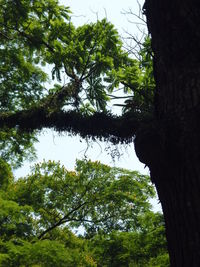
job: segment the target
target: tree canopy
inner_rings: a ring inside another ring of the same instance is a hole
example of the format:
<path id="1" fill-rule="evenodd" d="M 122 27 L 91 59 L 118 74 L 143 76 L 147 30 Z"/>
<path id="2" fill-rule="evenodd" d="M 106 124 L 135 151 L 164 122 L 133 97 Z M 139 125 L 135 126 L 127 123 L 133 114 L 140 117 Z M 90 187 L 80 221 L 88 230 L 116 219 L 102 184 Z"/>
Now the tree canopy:
<path id="1" fill-rule="evenodd" d="M 57 0 L 39 1 L 25 0 L 27 1 L 1 1 L 0 22 L 1 47 L 0 52 L 1 65 L 0 70 L 1 79 L 0 112 L 0 123 L 2 139 L 0 143 L 1 149 L 1 156 L 7 160 L 13 158 L 13 154 L 17 155 L 17 160 L 13 164 L 19 165 L 21 161 L 33 152 L 32 144 L 36 139 L 36 132 L 46 127 L 61 131 L 67 131 L 73 134 L 78 134 L 83 137 L 89 137 L 109 140 L 114 143 L 119 142 L 131 142 L 143 122 L 151 121 L 153 116 L 153 103 L 154 85 L 150 39 L 148 35 L 139 53 L 139 61 L 129 56 L 128 52 L 123 47 L 123 43 L 116 29 L 107 19 L 99 20 L 95 23 L 91 23 L 75 27 L 71 21 L 69 8 L 59 5 Z M 115 94 L 121 87 L 127 98 L 123 105 L 123 111 L 121 115 L 114 115 L 108 106 L 112 99 L 121 99 Z M 47 67 L 51 69 L 51 76 L 47 71 Z M 51 81 L 50 86 L 46 83 Z"/>
<path id="2" fill-rule="evenodd" d="M 155 192 L 150 182 L 148 177 L 135 172 L 117 168 L 113 168 L 96 162 L 77 161 L 76 167 L 74 172 L 67 171 L 64 167 L 57 163 L 53 162 L 44 162 L 35 166 L 32 173 L 26 178 L 19 179 L 11 185 L 8 191 L 9 199 L 13 201 L 17 201 L 20 206 L 31 206 L 31 216 L 34 216 L 37 226 L 34 230 L 35 235 L 40 239 L 45 238 L 55 228 L 67 224 L 70 228 L 83 226 L 88 235 L 95 233 L 100 229 L 106 233 L 115 230 L 119 230 L 130 231 L 136 228 L 138 223 L 137 217 L 147 212 L 150 208 L 148 198 L 155 196 Z"/>
<path id="3" fill-rule="evenodd" d="M 148 176 L 142 175 L 136 172 L 118 168 L 112 168 L 99 162 L 83 161 L 77 161 L 75 171 L 69 171 L 59 163 L 53 162 L 44 162 L 34 166 L 31 173 L 25 177 L 15 180 L 8 164 L 2 160 L 0 164 L 1 171 L 0 200 L 0 265 L 5 266 L 81 266 L 125 266 L 132 264 L 136 266 L 156 266 L 152 263 L 167 267 L 168 262 L 163 217 L 161 213 L 154 213 L 151 209 L 150 199 L 156 194 Z"/>

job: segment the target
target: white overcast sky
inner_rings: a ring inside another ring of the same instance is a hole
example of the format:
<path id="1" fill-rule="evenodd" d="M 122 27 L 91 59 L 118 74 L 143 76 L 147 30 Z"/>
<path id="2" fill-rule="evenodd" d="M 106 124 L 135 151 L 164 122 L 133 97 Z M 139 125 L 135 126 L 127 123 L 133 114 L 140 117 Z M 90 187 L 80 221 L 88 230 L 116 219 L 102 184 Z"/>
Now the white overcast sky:
<path id="1" fill-rule="evenodd" d="M 133 34 L 137 34 L 137 28 L 129 22 L 127 17 L 121 13 L 124 11 L 131 9 L 134 13 L 138 14 L 138 1 L 142 6 L 144 1 L 130 0 L 116 1 L 118 0 L 103 0 L 99 1 L 91 0 L 67 0 L 69 1 L 62 0 L 61 3 L 71 8 L 73 21 L 76 26 L 89 22 L 96 21 L 97 19 L 97 13 L 99 19 L 105 17 L 114 24 L 122 35 L 124 31 L 128 31 Z M 30 165 L 43 160 L 54 160 L 59 161 L 69 169 L 74 169 L 75 159 L 80 159 L 84 157 L 87 146 L 86 142 L 78 137 L 70 137 L 64 133 L 60 136 L 51 130 L 45 130 L 40 136 L 38 145 L 36 143 L 37 155 L 37 160 L 34 162 L 25 162 L 24 166 L 15 172 L 16 177 L 26 175 L 29 171 Z M 145 174 L 148 174 L 148 169 L 143 167 L 145 166 L 139 162 L 135 154 L 133 144 L 126 148 L 121 146 L 123 154 L 118 160 L 117 157 L 114 163 L 106 151 L 106 145 L 102 143 L 94 143 L 87 151 L 87 157 L 93 160 L 97 160 L 110 165 L 139 171 Z"/>

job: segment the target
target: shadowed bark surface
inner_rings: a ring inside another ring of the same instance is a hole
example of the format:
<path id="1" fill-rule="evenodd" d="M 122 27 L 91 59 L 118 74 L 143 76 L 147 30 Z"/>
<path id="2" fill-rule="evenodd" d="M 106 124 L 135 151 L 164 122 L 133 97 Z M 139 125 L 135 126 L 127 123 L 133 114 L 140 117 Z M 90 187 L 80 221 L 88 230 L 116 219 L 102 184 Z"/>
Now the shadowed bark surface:
<path id="1" fill-rule="evenodd" d="M 200 110 L 200 55 L 199 51 L 200 45 L 200 5 L 199 1 L 155 1 L 147 0 L 144 7 L 147 17 L 148 27 L 152 37 L 152 46 L 154 54 L 154 73 L 156 82 L 155 103 L 155 119 L 157 127 L 154 131 L 155 133 L 150 149 L 155 150 L 150 159 L 146 154 L 143 157 L 144 149 L 138 150 L 137 137 L 136 140 L 136 150 L 138 153 L 138 157 L 150 167 L 152 179 L 155 183 L 162 205 L 166 223 L 168 245 L 171 261 L 171 266 L 200 266 L 200 174 L 199 170 L 200 162 L 200 142 L 199 138 L 200 134 L 199 120 Z M 142 137 L 139 138 L 138 144 L 142 143 Z M 147 139 L 147 144 L 151 141 Z"/>

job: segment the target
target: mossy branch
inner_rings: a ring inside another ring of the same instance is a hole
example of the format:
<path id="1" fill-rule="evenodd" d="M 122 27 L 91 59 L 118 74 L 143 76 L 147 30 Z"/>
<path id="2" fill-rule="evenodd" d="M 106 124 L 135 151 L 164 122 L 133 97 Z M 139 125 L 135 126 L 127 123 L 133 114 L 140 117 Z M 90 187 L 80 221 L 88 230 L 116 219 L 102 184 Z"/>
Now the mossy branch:
<path id="1" fill-rule="evenodd" d="M 31 132 L 35 130 L 40 130 L 44 128 L 51 128 L 59 132 L 68 132 L 73 135 L 77 134 L 84 138 L 86 137 L 97 138 L 101 140 L 107 140 L 113 143 L 125 142 L 128 143 L 132 141 L 140 124 L 142 120 L 139 116 L 128 115 L 116 116 L 109 113 L 95 113 L 92 115 L 84 115 L 79 112 L 75 111 L 60 111 L 48 112 L 45 108 L 40 107 L 29 110 L 16 112 L 17 113 L 5 113 L 0 115 L 0 127 L 3 128 L 5 127 L 10 128 L 18 127 L 24 131 Z"/>

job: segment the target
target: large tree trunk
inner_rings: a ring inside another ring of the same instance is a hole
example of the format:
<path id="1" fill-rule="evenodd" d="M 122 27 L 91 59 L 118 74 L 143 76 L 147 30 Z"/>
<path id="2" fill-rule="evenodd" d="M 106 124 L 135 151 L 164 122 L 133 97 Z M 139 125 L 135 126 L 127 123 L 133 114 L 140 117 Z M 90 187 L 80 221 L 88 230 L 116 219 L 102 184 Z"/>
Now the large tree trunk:
<path id="1" fill-rule="evenodd" d="M 147 130 L 139 132 L 135 143 L 137 156 L 150 167 L 152 179 L 156 186 L 163 209 L 166 225 L 168 245 L 170 256 L 171 266 L 184 267 L 196 267 L 200 266 L 200 0 L 147 0 L 144 7 L 147 17 L 147 21 L 149 30 L 152 37 L 152 46 L 154 54 L 154 72 L 156 83 L 155 108 L 155 123 Z"/>
<path id="2" fill-rule="evenodd" d="M 194 266 L 198 267 L 200 264 L 200 209 L 199 209 L 200 175 L 199 173 L 192 169 L 193 165 L 191 163 L 191 169 L 187 170 L 183 167 L 178 179 L 171 174 L 172 181 L 170 182 L 167 181 L 157 182 L 156 185 L 158 192 L 162 205 L 166 223 L 166 230 L 167 234 L 168 246 L 170 256 L 171 266 L 186 266 L 190 267 Z M 159 175 L 159 180 L 161 177 Z"/>

